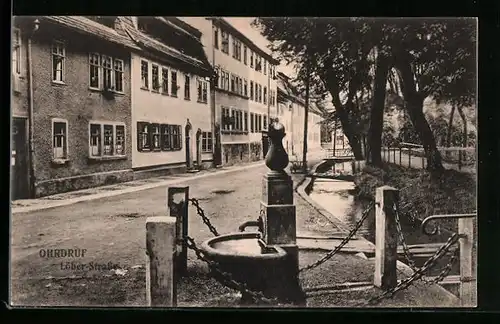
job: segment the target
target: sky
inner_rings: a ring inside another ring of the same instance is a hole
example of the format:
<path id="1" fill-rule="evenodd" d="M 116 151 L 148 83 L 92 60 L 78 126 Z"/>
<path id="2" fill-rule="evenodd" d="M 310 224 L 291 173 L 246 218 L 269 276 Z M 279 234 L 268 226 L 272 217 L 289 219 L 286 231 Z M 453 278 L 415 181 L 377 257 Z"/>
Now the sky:
<path id="1" fill-rule="evenodd" d="M 259 31 L 251 26 L 251 22 L 257 17 L 223 17 L 227 21 L 251 40 L 258 46 L 269 54 L 273 53 L 267 47 L 270 43 L 265 37 L 261 35 Z M 293 68 L 282 63 L 277 70 L 293 78 L 295 76 L 295 72 Z"/>

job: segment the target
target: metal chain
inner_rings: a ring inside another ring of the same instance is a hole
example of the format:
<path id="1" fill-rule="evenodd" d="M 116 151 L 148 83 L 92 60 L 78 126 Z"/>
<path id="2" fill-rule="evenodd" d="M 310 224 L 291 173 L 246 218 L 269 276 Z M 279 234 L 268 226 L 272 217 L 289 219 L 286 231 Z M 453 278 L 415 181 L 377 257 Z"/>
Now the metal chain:
<path id="1" fill-rule="evenodd" d="M 346 245 L 359 229 L 369 214 L 369 212 L 373 207 L 376 204 L 372 202 L 367 208 L 363 211 L 362 216 L 355 226 L 342 241 L 342 242 L 331 251 L 324 256 L 320 259 L 311 264 L 299 269 L 299 273 L 307 270 L 312 269 L 324 263 L 333 257 L 337 253 Z"/>
<path id="2" fill-rule="evenodd" d="M 203 221 L 207 226 L 211 232 L 214 236 L 219 236 L 219 235 L 216 229 L 211 223 L 210 221 L 206 216 L 203 209 L 200 207 L 199 202 L 196 198 L 190 198 L 189 201 L 195 206 L 197 210 L 197 214 L 201 217 Z"/>
<path id="3" fill-rule="evenodd" d="M 390 298 L 394 296 L 397 292 L 402 290 L 408 287 L 415 281 L 421 278 L 424 274 L 426 272 L 431 269 L 440 258 L 448 251 L 451 246 L 457 243 L 460 237 L 456 232 L 449 238 L 447 242 L 440 247 L 433 256 L 428 259 L 421 268 L 420 268 L 409 277 L 403 280 L 393 288 L 390 289 L 381 294 L 370 299 L 366 302 L 356 304 L 355 306 L 361 306 L 372 305 L 377 303 L 386 298 Z"/>
<path id="4" fill-rule="evenodd" d="M 197 257 L 208 264 L 209 268 L 220 276 L 221 281 L 223 281 L 226 286 L 235 288 L 234 287 L 242 293 L 252 297 L 254 300 L 258 300 L 263 301 L 270 304 L 278 304 L 277 298 L 272 298 L 265 296 L 262 292 L 254 291 L 249 290 L 244 283 L 239 282 L 233 279 L 231 274 L 223 271 L 217 267 L 217 264 L 206 257 L 201 249 L 197 247 L 195 241 L 190 237 L 186 235 L 184 238 L 187 247 L 194 251 Z"/>
<path id="5" fill-rule="evenodd" d="M 400 242 L 403 248 L 403 253 L 404 257 L 407 262 L 408 266 L 415 272 L 418 270 L 413 259 L 410 249 L 407 244 L 402 229 L 398 210 L 396 204 L 394 204 L 393 207 L 395 213 L 395 217 L 397 230 L 399 237 Z M 420 278 L 422 281 L 430 284 L 434 284 L 438 283 L 444 279 L 448 275 L 452 268 L 457 258 L 456 254 L 458 249 L 456 249 L 452 254 L 449 261 L 446 266 L 443 267 L 438 277 L 434 278 L 433 280 L 429 280 L 425 278 L 425 274 Z"/>

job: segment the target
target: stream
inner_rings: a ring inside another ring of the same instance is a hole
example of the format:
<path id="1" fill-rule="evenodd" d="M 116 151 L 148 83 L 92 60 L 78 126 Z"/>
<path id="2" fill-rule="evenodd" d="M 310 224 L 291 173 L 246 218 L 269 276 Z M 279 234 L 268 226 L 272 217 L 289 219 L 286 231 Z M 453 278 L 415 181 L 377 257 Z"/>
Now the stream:
<path id="1" fill-rule="evenodd" d="M 342 180 L 323 178 L 321 177 L 331 177 L 335 175 L 352 175 L 351 161 L 344 162 L 325 164 L 318 168 L 315 176 L 313 176 L 311 189 L 309 194 L 310 198 L 327 210 L 331 214 L 350 228 L 354 227 L 361 217 L 364 209 L 368 207 L 370 201 L 366 199 L 361 199 L 356 196 L 356 188 L 354 182 Z M 422 233 L 420 225 L 421 221 L 417 220 L 412 223 L 406 219 L 403 215 L 400 215 L 402 232 L 408 245 L 432 243 L 445 243 L 452 233 L 443 231 L 440 235 L 428 236 Z M 358 231 L 357 234 L 363 237 L 374 244 L 375 240 L 375 210 L 373 207 L 368 216 Z M 438 261 L 436 265 L 428 275 L 437 275 L 447 263 L 450 257 L 446 256 Z M 416 266 L 421 267 L 427 258 L 413 256 L 412 258 Z M 450 275 L 458 274 L 458 263 L 452 269 Z M 402 256 L 400 261 L 408 263 Z"/>

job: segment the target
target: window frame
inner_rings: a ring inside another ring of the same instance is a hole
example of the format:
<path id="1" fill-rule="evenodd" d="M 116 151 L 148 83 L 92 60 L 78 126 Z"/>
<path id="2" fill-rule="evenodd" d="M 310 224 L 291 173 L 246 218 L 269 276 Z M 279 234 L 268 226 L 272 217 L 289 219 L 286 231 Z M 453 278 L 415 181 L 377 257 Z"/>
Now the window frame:
<path id="1" fill-rule="evenodd" d="M 65 65 L 66 61 L 66 44 L 63 40 L 57 39 L 56 39 L 51 42 L 51 79 L 52 83 L 59 84 L 65 84 L 65 75 L 66 69 Z M 55 80 L 54 77 L 54 55 L 62 57 L 61 76 L 61 80 Z M 57 53 L 54 53 L 54 45 L 56 45 L 57 44 L 62 45 L 62 50 L 63 54 L 61 55 Z"/>
<path id="2" fill-rule="evenodd" d="M 213 151 L 213 141 L 212 132 L 210 131 L 202 131 L 201 136 L 201 152 L 204 153 L 212 153 Z M 209 144 L 210 142 L 210 146 Z"/>
<path id="3" fill-rule="evenodd" d="M 13 27 L 12 29 L 13 35 L 13 44 L 12 51 L 16 50 L 15 51 L 15 55 L 12 52 L 12 60 L 13 62 L 15 56 L 15 67 L 15 69 L 13 65 L 12 67 L 12 71 L 15 76 L 19 76 L 21 75 L 22 67 L 22 38 L 21 29 L 19 28 Z M 15 43 L 14 41 L 15 39 L 16 41 Z"/>
<path id="4" fill-rule="evenodd" d="M 52 161 L 58 163 L 63 163 L 67 161 L 69 161 L 69 133 L 68 135 L 69 127 L 69 123 L 67 119 L 59 118 L 52 118 L 51 121 L 52 146 Z M 65 125 L 64 143 L 65 147 L 64 157 L 62 158 L 56 158 L 55 155 L 55 148 L 54 144 L 55 136 L 54 130 L 55 132 L 55 124 L 58 123 L 64 123 Z"/>
<path id="5" fill-rule="evenodd" d="M 160 92 L 165 95 L 169 95 L 170 91 L 169 90 L 170 70 L 168 67 L 162 66 L 161 66 L 161 83 Z M 164 73 L 165 71 L 167 76 L 166 81 L 165 82 Z"/>
<path id="6" fill-rule="evenodd" d="M 87 144 L 88 142 L 88 158 L 92 160 L 119 159 L 126 158 L 127 133 L 126 124 L 123 122 L 112 121 L 98 120 L 90 120 L 88 123 Z M 99 125 L 100 133 L 100 146 L 99 155 L 93 155 L 92 152 L 92 144 L 91 146 L 92 132 L 91 134 L 92 125 Z M 105 126 L 112 126 L 113 133 L 112 146 L 112 155 L 104 154 L 104 137 L 105 135 L 104 130 Z M 121 126 L 123 129 L 123 135 L 122 154 L 116 154 L 117 139 L 117 126 Z"/>
<path id="7" fill-rule="evenodd" d="M 161 88 L 160 69 L 160 65 L 156 64 L 151 62 L 151 91 L 156 92 L 160 92 Z M 155 67 L 157 72 L 156 75 L 157 82 L 155 85 L 155 73 L 154 75 Z"/>
<path id="8" fill-rule="evenodd" d="M 173 97 L 177 98 L 178 96 L 178 90 L 180 89 L 179 82 L 179 71 L 171 68 L 170 71 L 170 96 Z M 175 92 L 174 89 L 174 84 L 173 79 L 174 81 L 173 75 L 177 76 L 175 78 L 176 81 L 175 84 Z"/>
<path id="9" fill-rule="evenodd" d="M 144 59 L 141 59 L 140 62 L 140 67 L 141 85 L 141 89 L 148 90 L 149 92 L 150 88 L 149 86 L 150 82 L 150 76 L 149 69 L 150 71 L 149 65 L 150 67 L 150 62 Z M 144 62 L 146 65 L 146 69 L 145 74 L 144 76 L 143 66 L 144 68 Z M 147 84 L 144 84 L 144 80 L 146 83 Z M 145 76 L 145 80 L 144 79 Z"/>
<path id="10" fill-rule="evenodd" d="M 187 100 L 191 100 L 191 93 L 190 89 L 191 83 L 191 78 L 189 74 L 185 73 L 184 74 L 184 99 Z"/>

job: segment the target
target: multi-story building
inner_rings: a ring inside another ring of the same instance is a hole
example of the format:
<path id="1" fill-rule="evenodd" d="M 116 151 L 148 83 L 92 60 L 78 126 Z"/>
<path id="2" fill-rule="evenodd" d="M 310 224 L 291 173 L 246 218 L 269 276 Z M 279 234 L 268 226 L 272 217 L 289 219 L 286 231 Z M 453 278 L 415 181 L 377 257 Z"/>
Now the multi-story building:
<path id="1" fill-rule="evenodd" d="M 12 54 L 12 149 L 11 170 L 13 199 L 36 197 L 152 176 L 151 169 L 166 174 L 165 168 L 183 169 L 206 166 L 212 162 L 213 138 L 210 104 L 210 77 L 214 75 L 200 42 L 201 33 L 177 19 L 157 17 L 79 16 L 42 16 L 38 17 L 15 17 Z"/>
<path id="2" fill-rule="evenodd" d="M 13 51 L 14 81 L 13 101 L 14 105 L 13 124 L 15 158 L 12 163 L 23 167 L 15 167 L 13 181 L 16 190 L 13 199 L 42 196 L 56 193 L 132 179 L 131 163 L 130 104 L 130 51 L 138 49 L 130 39 L 115 30 L 115 17 L 108 17 L 94 21 L 88 18 L 72 16 L 45 16 L 36 18 L 14 17 L 15 36 L 23 40 Z"/>
<path id="3" fill-rule="evenodd" d="M 290 155 L 301 158 L 303 153 L 305 110 L 305 101 L 298 93 L 295 88 L 291 85 L 289 77 L 278 71 L 278 117 L 285 126 L 286 135 L 283 141 L 284 147 Z M 315 154 L 322 152 L 320 133 L 322 117 L 322 113 L 313 102 L 310 102 L 308 111 L 307 142 L 307 150 L 308 154 Z"/>
<path id="4" fill-rule="evenodd" d="M 201 30 L 203 34 L 202 39 L 208 59 L 216 71 L 217 77 L 213 93 L 213 111 L 215 128 L 220 131 L 221 153 L 215 151 L 216 156 L 220 155 L 223 164 L 232 164 L 244 161 L 251 161 L 261 159 L 266 149 L 267 139 L 263 139 L 269 122 L 269 118 L 276 115 L 277 97 L 276 66 L 280 63 L 262 48 L 258 46 L 223 18 L 182 17 L 183 20 Z"/>
<path id="5" fill-rule="evenodd" d="M 214 74 L 201 45 L 201 32 L 176 18 L 166 17 L 121 17 L 122 27 L 130 37 L 143 51 L 131 54 L 131 78 L 132 90 L 131 117 L 132 121 L 131 132 L 137 135 L 132 138 L 132 167 L 135 172 L 136 178 L 145 177 L 152 174 L 164 174 L 181 169 L 197 169 L 209 167 L 212 162 L 213 152 L 213 132 L 211 122 L 210 95 L 210 77 Z"/>

